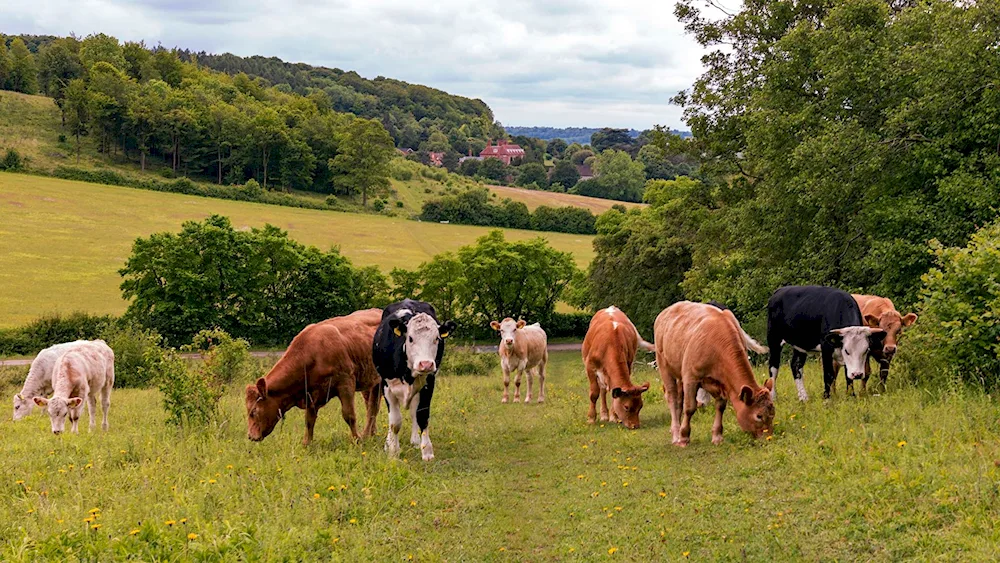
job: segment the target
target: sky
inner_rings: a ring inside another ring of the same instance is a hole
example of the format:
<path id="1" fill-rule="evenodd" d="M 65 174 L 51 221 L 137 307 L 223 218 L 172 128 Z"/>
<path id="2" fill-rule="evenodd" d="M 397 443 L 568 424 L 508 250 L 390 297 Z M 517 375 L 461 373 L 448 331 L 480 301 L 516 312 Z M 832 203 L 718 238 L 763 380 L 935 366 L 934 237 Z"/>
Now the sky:
<path id="1" fill-rule="evenodd" d="M 275 56 L 287 61 L 354 70 L 365 77 L 386 76 L 484 100 L 504 125 L 650 128 L 654 123 L 685 130 L 681 109 L 668 101 L 676 92 L 688 88 L 701 72 L 702 49 L 685 32 L 673 14 L 673 1 L 533 0 L 454 1 L 318 0 L 4 0 L 0 16 L 0 32 L 83 36 L 100 31 L 124 40 L 145 40 L 146 44 L 220 53 Z"/>

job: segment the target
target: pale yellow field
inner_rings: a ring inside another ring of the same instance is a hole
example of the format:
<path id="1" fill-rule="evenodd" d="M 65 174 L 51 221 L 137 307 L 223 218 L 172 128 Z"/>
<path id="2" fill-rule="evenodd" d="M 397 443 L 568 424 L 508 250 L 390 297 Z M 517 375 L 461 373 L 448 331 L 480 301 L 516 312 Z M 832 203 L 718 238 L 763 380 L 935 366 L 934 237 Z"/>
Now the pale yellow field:
<path id="1" fill-rule="evenodd" d="M 551 207 L 573 206 L 588 209 L 596 215 L 600 215 L 616 204 L 623 205 L 627 208 L 643 207 L 645 204 L 617 201 L 573 194 L 528 189 L 505 186 L 490 185 L 489 189 L 501 198 L 507 198 L 525 203 L 530 211 L 544 204 Z"/>
<path id="2" fill-rule="evenodd" d="M 120 313 L 126 309 L 118 288 L 121 280 L 116 271 L 123 266 L 135 238 L 161 231 L 177 231 L 185 220 L 200 220 L 213 213 L 229 216 L 237 228 L 259 227 L 268 222 L 288 231 L 296 240 L 325 249 L 337 245 L 357 265 L 377 265 L 386 272 L 394 267 L 414 268 L 438 253 L 454 250 L 489 232 L 489 228 L 419 222 L 382 216 L 301 209 L 163 193 L 0 172 L 0 327 L 20 324 L 46 313 L 80 310 L 92 313 Z M 507 230 L 508 238 L 520 240 L 541 236 L 558 249 L 572 252 L 581 268 L 593 259 L 592 236 Z"/>

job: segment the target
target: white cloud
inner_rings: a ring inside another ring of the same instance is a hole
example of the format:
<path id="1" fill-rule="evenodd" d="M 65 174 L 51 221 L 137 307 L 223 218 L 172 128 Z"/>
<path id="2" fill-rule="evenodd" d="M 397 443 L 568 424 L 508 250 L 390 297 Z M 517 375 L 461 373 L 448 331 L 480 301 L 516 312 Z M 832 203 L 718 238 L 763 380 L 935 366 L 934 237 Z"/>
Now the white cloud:
<path id="1" fill-rule="evenodd" d="M 484 99 L 504 124 L 519 125 L 648 127 L 656 123 L 682 128 L 680 108 L 668 104 L 671 96 L 690 85 L 701 72 L 701 48 L 687 36 L 672 14 L 673 2 L 560 0 L 541 2 L 526 0 L 481 3 L 441 0 L 427 4 L 384 0 L 298 0 L 275 2 L 263 0 L 7 0 L 2 32 L 66 35 L 105 32 L 126 41 L 144 39 L 147 44 L 246 55 L 276 56 L 285 60 L 355 70 L 367 78 L 380 75 L 436 87 L 452 93 Z"/>

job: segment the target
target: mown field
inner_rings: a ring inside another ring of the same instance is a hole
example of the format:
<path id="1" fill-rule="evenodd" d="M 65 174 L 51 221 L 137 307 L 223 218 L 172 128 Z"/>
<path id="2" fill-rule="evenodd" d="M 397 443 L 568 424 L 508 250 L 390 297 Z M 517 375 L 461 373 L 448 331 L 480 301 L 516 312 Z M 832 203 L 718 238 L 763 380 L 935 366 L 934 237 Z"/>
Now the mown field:
<path id="1" fill-rule="evenodd" d="M 573 194 L 535 190 L 506 186 L 489 186 L 490 190 L 502 199 L 507 198 L 525 203 L 531 211 L 542 205 L 553 207 L 569 206 L 585 208 L 598 215 L 608 210 L 614 205 L 618 204 L 630 208 L 642 207 L 646 204 L 617 201 Z"/>
<path id="2" fill-rule="evenodd" d="M 80 310 L 92 313 L 121 313 L 125 307 L 118 289 L 121 280 L 116 271 L 123 266 L 135 238 L 159 231 L 177 231 L 185 220 L 200 220 L 213 213 L 229 216 L 237 228 L 259 227 L 268 222 L 286 230 L 298 241 L 325 249 L 336 245 L 357 265 L 376 265 L 386 272 L 395 267 L 413 268 L 441 252 L 454 250 L 489 232 L 488 228 L 457 225 L 441 225 L 373 215 L 310 210 L 164 193 L 0 172 L 0 326 L 19 325 L 46 313 Z M 582 268 L 593 258 L 592 236 L 508 230 L 507 237 L 517 240 L 543 236 L 557 249 L 572 252 Z"/>
<path id="3" fill-rule="evenodd" d="M 591 561 L 698 560 L 991 561 L 1000 556 L 998 481 L 1000 475 L 999 406 L 989 397 L 976 394 L 939 398 L 914 388 L 892 389 L 884 396 L 797 403 L 787 367 L 779 380 L 778 424 L 773 440 L 753 442 L 737 431 L 731 412 L 726 415 L 726 443 L 717 447 L 710 443 L 711 413 L 699 412 L 694 421 L 691 446 L 683 450 L 669 445 L 669 422 L 654 372 L 643 366 L 636 380 L 653 380 L 639 431 L 586 423 L 586 382 L 577 353 L 553 353 L 545 405 L 500 404 L 500 374 L 440 378 L 430 425 L 437 459 L 427 464 L 406 444 L 400 461 L 387 460 L 382 450 L 387 414 L 380 412 L 379 436 L 358 445 L 350 444 L 336 404 L 322 410 L 314 444 L 301 446 L 302 414 L 297 410 L 263 443 L 248 442 L 239 388 L 224 397 L 220 421 L 205 430 L 180 431 L 166 426 L 156 390 L 117 390 L 113 397 L 110 433 L 52 436 L 44 414 L 14 424 L 7 415 L 0 420 L 0 448 L 5 453 L 0 488 L 0 561 L 72 560 L 246 560 Z M 818 398 L 822 385 L 815 364 L 805 374 L 810 392 Z"/>

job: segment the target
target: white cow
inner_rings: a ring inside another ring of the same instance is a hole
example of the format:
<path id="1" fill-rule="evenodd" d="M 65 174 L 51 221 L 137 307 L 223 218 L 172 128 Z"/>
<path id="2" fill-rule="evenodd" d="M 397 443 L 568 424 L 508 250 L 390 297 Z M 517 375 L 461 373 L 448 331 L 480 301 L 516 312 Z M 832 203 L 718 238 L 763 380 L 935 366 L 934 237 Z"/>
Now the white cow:
<path id="1" fill-rule="evenodd" d="M 58 344 L 51 346 L 40 351 L 31 364 L 26 379 L 20 392 L 14 395 L 13 402 L 13 420 L 17 421 L 31 414 L 34 408 L 33 397 L 52 393 L 52 372 L 56 362 L 64 352 L 73 347 L 91 342 L 84 340 L 77 341 Z"/>
<path id="2" fill-rule="evenodd" d="M 547 361 L 547 335 L 538 323 L 526 326 L 523 320 L 516 321 L 508 317 L 501 322 L 491 321 L 491 327 L 500 333 L 499 353 L 504 379 L 504 387 L 502 403 L 508 403 L 508 390 L 511 372 L 516 370 L 514 402 L 520 402 L 519 392 L 522 375 L 527 371 L 527 390 L 524 403 L 530 402 L 532 390 L 532 370 L 537 371 L 539 378 L 539 386 L 538 403 L 544 402 L 545 398 L 544 390 L 545 368 Z"/>
<path id="3" fill-rule="evenodd" d="M 52 433 L 59 434 L 64 430 L 66 417 L 69 416 L 74 434 L 78 431 L 78 423 L 82 410 L 82 403 L 86 401 L 91 431 L 96 428 L 96 397 L 100 393 L 103 412 L 102 429 L 108 430 L 108 415 L 110 404 L 110 397 L 114 382 L 114 353 L 102 339 L 69 349 L 57 360 L 52 373 L 53 396 L 47 399 L 41 396 L 35 396 L 33 400 L 38 407 L 46 408 L 51 420 Z"/>

